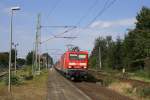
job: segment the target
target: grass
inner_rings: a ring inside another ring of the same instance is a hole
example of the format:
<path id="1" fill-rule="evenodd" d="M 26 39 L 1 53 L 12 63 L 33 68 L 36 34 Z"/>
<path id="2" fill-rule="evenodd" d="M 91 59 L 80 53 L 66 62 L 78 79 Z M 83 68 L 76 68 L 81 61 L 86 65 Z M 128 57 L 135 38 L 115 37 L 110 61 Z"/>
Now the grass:
<path id="1" fill-rule="evenodd" d="M 12 89 L 10 94 L 9 92 L 8 94 L 7 87 L 2 80 L 0 83 L 0 99 L 3 100 L 45 100 L 47 96 L 47 83 L 48 75 L 48 71 L 44 70 L 43 70 L 40 75 L 35 76 L 33 79 L 29 80 L 25 80 L 24 78 L 23 83 L 24 84 L 18 85 L 13 85 L 11 89 Z M 17 74 L 17 75 L 22 76 L 30 75 L 30 70 L 31 70 L 30 66 L 29 66 L 24 69 L 18 71 Z"/>
<path id="2" fill-rule="evenodd" d="M 133 73 L 132 74 L 130 78 L 133 79 L 139 80 L 147 82 L 150 82 L 150 72 L 147 72 L 143 70 L 138 70 L 140 71 L 137 71 Z"/>
<path id="3" fill-rule="evenodd" d="M 125 82 L 116 82 L 118 81 L 115 82 L 110 85 L 109 86 L 108 88 L 113 90 L 123 95 L 129 96 L 131 98 L 135 100 L 149 100 L 150 96 L 150 87 L 144 87 L 140 86 L 136 87 L 129 83 Z"/>
<path id="4" fill-rule="evenodd" d="M 139 71 L 131 72 L 126 72 L 127 78 L 132 79 L 138 80 L 146 82 L 150 82 L 150 72 L 142 70 L 137 70 Z M 111 76 L 120 77 L 123 75 L 122 72 L 122 70 L 115 70 L 108 68 L 106 70 L 106 67 L 103 71 L 103 72 L 100 73 L 106 74 Z"/>

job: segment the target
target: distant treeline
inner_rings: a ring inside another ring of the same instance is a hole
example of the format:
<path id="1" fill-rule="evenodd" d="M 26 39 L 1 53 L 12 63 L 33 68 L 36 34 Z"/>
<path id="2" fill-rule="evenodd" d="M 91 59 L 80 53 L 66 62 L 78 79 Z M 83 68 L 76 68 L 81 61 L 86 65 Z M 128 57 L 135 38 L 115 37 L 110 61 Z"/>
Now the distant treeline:
<path id="1" fill-rule="evenodd" d="M 20 66 L 24 65 L 25 64 L 29 65 L 33 64 L 33 63 L 35 59 L 34 57 L 33 59 L 33 54 L 35 54 L 32 50 L 30 53 L 29 51 L 25 59 L 23 58 L 17 58 L 17 65 Z M 7 52 L 0 52 L 0 69 L 2 67 L 6 67 L 4 68 L 8 67 L 9 57 L 9 53 Z M 46 63 L 52 65 L 53 65 L 53 58 L 47 53 L 43 53 L 40 58 L 42 58 L 40 60 L 41 62 Z M 12 49 L 12 64 L 14 64 L 15 58 L 15 51 L 16 50 Z M 17 52 L 16 55 L 17 57 Z"/>
<path id="2" fill-rule="evenodd" d="M 0 54 L 0 64 L 7 65 L 8 64 L 9 54 L 8 52 L 3 52 L 1 53 Z"/>
<path id="3" fill-rule="evenodd" d="M 100 37 L 98 37 L 95 41 L 95 45 L 91 54 L 90 58 L 90 66 L 93 67 L 99 66 L 99 49 L 100 47 L 101 54 L 102 66 L 103 68 L 122 69 L 123 67 L 131 71 L 132 70 L 144 69 L 144 67 L 149 67 L 150 66 L 150 62 L 148 66 L 145 65 L 149 63 L 145 63 L 148 62 L 149 62 L 150 52 L 150 8 L 144 7 L 143 7 L 136 17 L 137 22 L 134 24 L 136 24 L 134 29 L 128 30 L 128 34 L 125 35 L 124 39 L 120 39 L 120 37 L 119 37 L 114 41 L 111 36 L 107 36 L 106 38 Z"/>
<path id="4" fill-rule="evenodd" d="M 4 68 L 8 67 L 9 57 L 9 52 L 0 52 L 0 69 L 2 67 L 6 67 Z M 21 65 L 25 64 L 25 59 L 21 58 L 17 58 L 17 65 Z M 12 49 L 12 56 L 11 60 L 12 58 L 12 63 L 16 62 L 15 61 L 15 51 L 16 50 Z M 16 54 L 17 56 L 17 53 Z"/>

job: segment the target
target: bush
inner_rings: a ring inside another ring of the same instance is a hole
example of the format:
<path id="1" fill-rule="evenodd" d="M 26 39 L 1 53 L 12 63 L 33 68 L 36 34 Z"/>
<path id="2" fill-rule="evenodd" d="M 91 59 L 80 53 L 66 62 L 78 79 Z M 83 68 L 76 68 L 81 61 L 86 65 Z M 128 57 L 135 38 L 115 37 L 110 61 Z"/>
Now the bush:
<path id="1" fill-rule="evenodd" d="M 115 81 L 111 78 L 106 78 L 103 80 L 103 84 L 104 86 L 108 86 L 113 82 Z"/>
<path id="2" fill-rule="evenodd" d="M 142 88 L 138 90 L 138 94 L 143 97 L 150 97 L 150 87 L 144 87 L 146 88 Z"/>
<path id="3" fill-rule="evenodd" d="M 29 75 L 24 77 L 26 81 L 27 80 L 32 80 L 33 79 L 33 75 Z"/>
<path id="4" fill-rule="evenodd" d="M 135 74 L 137 76 L 150 79 L 150 73 L 146 71 L 142 70 L 138 70 L 140 71 L 136 71 Z"/>
<path id="5" fill-rule="evenodd" d="M 15 75 L 12 75 L 10 79 L 11 83 L 11 85 L 20 85 L 22 83 L 21 78 Z M 9 80 L 8 76 L 5 80 L 5 84 L 8 85 Z"/>

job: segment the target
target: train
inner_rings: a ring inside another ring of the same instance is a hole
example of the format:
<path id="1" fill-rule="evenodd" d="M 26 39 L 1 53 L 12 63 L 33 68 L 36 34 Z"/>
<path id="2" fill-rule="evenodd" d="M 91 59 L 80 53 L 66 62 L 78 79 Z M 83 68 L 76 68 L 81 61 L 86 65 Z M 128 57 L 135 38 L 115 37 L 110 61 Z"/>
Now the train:
<path id="1" fill-rule="evenodd" d="M 57 63 L 55 65 L 56 70 L 57 70 L 62 73 L 66 77 L 72 80 L 81 79 L 86 79 L 87 77 L 88 61 L 88 51 L 66 51 L 61 57 Z"/>

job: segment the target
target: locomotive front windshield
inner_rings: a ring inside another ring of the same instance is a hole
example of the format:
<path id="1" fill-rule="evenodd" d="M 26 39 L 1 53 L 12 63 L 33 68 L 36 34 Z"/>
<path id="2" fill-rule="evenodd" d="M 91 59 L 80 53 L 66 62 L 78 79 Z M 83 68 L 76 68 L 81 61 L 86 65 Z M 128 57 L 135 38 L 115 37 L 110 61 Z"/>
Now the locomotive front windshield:
<path id="1" fill-rule="evenodd" d="M 86 55 L 84 54 L 79 54 L 78 57 L 79 60 L 83 60 L 86 59 Z"/>
<path id="2" fill-rule="evenodd" d="M 70 54 L 69 57 L 70 60 L 85 60 L 86 58 L 86 54 Z"/>

